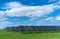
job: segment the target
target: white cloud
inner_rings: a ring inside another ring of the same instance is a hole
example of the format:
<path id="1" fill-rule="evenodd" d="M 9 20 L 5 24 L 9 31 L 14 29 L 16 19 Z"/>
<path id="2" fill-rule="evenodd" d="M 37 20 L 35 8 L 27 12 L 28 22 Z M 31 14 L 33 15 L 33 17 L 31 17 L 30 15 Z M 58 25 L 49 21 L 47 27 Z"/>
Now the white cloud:
<path id="1" fill-rule="evenodd" d="M 5 11 L 4 11 L 6 15 L 11 16 L 11 17 L 14 16 L 19 16 L 17 17 L 21 16 L 19 17 L 23 16 L 34 17 L 39 17 L 44 15 L 49 14 L 54 11 L 57 7 L 57 6 L 53 4 L 40 6 L 27 6 L 23 5 L 23 6 L 21 5 L 23 4 L 21 4 L 17 2 L 9 2 L 11 3 L 7 3 L 6 6 L 11 7 L 8 11 L 8 9 Z M 22 6 L 23 7 L 19 7 L 21 6 Z M 15 5 L 14 6 L 14 4 L 15 4 Z"/>
<path id="2" fill-rule="evenodd" d="M 57 19 L 55 20 L 60 20 L 60 15 L 55 17 Z"/>
<path id="3" fill-rule="evenodd" d="M 47 2 L 54 2 L 58 0 L 56 0 L 50 0 Z"/>
<path id="4" fill-rule="evenodd" d="M 18 8 L 23 6 L 21 3 L 17 2 L 12 2 L 4 4 L 7 6 L 5 7 L 12 8 Z"/>
<path id="5" fill-rule="evenodd" d="M 4 21 L 0 21 L 0 29 L 2 29 L 9 25 L 9 26 L 13 23 L 6 21 L 2 20 Z"/>
<path id="6" fill-rule="evenodd" d="M 53 21 L 51 22 L 55 21 L 59 21 L 60 19 L 60 15 L 59 15 L 55 17 L 49 17 L 44 20 L 49 21 Z"/>
<path id="7" fill-rule="evenodd" d="M 55 4 L 60 5 L 60 0 L 57 1 L 59 2 L 55 3 Z"/>
<path id="8" fill-rule="evenodd" d="M 54 18 L 50 17 L 48 18 L 46 18 L 46 20 L 50 20 Z"/>

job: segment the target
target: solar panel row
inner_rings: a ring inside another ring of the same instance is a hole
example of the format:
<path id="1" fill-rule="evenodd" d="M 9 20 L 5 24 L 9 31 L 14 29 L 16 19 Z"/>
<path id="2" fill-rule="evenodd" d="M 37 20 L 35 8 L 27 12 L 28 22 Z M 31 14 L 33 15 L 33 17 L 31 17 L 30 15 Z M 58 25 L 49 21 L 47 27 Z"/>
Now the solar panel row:
<path id="1" fill-rule="evenodd" d="M 16 30 L 20 31 L 29 30 L 60 30 L 60 26 L 20 26 L 18 27 L 8 27 L 4 29 L 7 30 Z"/>

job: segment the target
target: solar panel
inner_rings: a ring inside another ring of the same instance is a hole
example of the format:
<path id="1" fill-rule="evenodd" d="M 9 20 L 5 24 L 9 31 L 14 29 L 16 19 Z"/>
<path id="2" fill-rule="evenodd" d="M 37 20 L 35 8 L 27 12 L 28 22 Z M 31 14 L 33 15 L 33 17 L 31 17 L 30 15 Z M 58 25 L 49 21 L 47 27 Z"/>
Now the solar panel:
<path id="1" fill-rule="evenodd" d="M 34 25 L 35 30 L 37 30 L 39 29 L 35 26 Z"/>
<path id="2" fill-rule="evenodd" d="M 60 26 L 55 26 L 55 28 L 54 26 L 55 30 L 60 30 Z"/>
<path id="3" fill-rule="evenodd" d="M 39 26 L 40 30 L 44 30 L 42 26 Z"/>
<path id="4" fill-rule="evenodd" d="M 17 27 L 12 27 L 14 28 L 13 31 L 14 29 L 17 30 Z"/>
<path id="5" fill-rule="evenodd" d="M 56 25 L 56 29 L 59 30 L 60 30 L 60 26 L 57 27 Z"/>
<path id="6" fill-rule="evenodd" d="M 56 26 L 52 26 L 53 30 L 57 30 L 57 27 Z"/>
<path id="7" fill-rule="evenodd" d="M 42 30 L 47 30 L 49 29 L 45 26 L 40 26 L 44 29 Z"/>
<path id="8" fill-rule="evenodd" d="M 43 26 L 41 26 L 42 30 L 45 30 L 45 27 Z"/>
<path id="9" fill-rule="evenodd" d="M 20 26 L 20 30 L 23 31 L 25 30 L 24 26 Z"/>
<path id="10" fill-rule="evenodd" d="M 19 31 L 21 29 L 18 27 L 16 27 L 16 30 Z"/>
<path id="11" fill-rule="evenodd" d="M 60 30 L 60 26 L 20 26 L 18 27 L 8 27 L 4 29 L 9 30 L 17 30 L 21 31 L 28 30 Z"/>
<path id="12" fill-rule="evenodd" d="M 9 28 L 7 27 L 3 30 L 9 30 Z"/>
<path id="13" fill-rule="evenodd" d="M 35 30 L 30 26 L 28 27 L 32 30 Z"/>
<path id="14" fill-rule="evenodd" d="M 37 30 L 41 30 L 38 25 L 37 27 L 36 25 L 37 29 Z"/>
<path id="15" fill-rule="evenodd" d="M 33 26 L 30 27 L 34 30 L 35 30 L 37 29 Z"/>
<path id="16" fill-rule="evenodd" d="M 9 28 L 9 30 L 14 30 L 11 28 L 13 27 Z"/>
<path id="17" fill-rule="evenodd" d="M 50 26 L 46 26 L 48 27 L 48 30 L 52 30 L 54 29 Z"/>
<path id="18" fill-rule="evenodd" d="M 31 30 L 29 26 L 24 26 L 25 30 Z"/>

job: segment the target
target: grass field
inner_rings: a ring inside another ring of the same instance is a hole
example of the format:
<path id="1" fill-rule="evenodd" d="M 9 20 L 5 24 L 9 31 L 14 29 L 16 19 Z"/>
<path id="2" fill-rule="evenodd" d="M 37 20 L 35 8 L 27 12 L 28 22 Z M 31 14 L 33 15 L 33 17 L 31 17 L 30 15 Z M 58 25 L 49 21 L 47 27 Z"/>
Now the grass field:
<path id="1" fill-rule="evenodd" d="M 8 31 L 0 30 L 0 39 L 60 39 L 60 33 L 33 33 L 31 34 L 32 33 L 28 34 L 21 34 L 21 32 L 14 32 Z"/>

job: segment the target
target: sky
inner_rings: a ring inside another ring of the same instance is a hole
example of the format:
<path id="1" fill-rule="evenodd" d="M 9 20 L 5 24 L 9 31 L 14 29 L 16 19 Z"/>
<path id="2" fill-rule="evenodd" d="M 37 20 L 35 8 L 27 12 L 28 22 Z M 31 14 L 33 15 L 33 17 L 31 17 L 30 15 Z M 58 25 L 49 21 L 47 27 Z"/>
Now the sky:
<path id="1" fill-rule="evenodd" d="M 40 25 L 44 26 L 46 25 L 47 26 L 52 26 L 52 25 L 56 26 L 60 25 L 60 0 L 0 0 L 0 29 L 2 29 L 6 27 L 9 27 L 23 25 L 29 25 L 42 26 Z"/>

